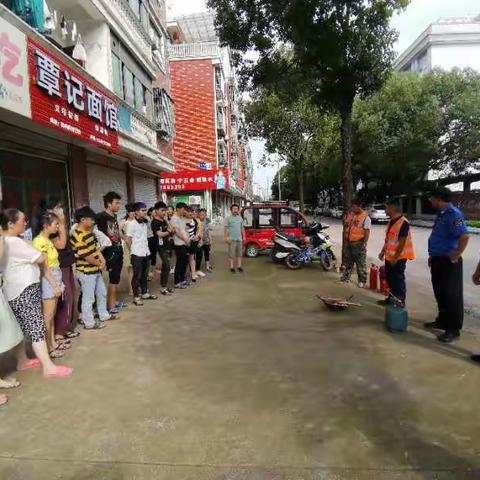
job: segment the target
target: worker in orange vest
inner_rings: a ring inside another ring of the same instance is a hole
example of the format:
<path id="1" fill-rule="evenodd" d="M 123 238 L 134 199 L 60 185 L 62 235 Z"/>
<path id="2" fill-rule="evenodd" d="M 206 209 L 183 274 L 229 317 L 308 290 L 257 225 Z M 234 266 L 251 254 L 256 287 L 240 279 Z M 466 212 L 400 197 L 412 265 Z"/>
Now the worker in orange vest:
<path id="1" fill-rule="evenodd" d="M 368 240 L 370 236 L 371 220 L 366 211 L 362 210 L 362 203 L 358 200 L 354 200 L 350 211 L 346 216 L 344 222 L 344 243 L 343 254 L 344 272 L 341 280 L 344 282 L 349 282 L 351 277 L 354 266 L 356 266 L 358 275 L 358 287 L 364 288 L 367 281 L 367 267 L 366 260 Z"/>
<path id="2" fill-rule="evenodd" d="M 386 276 L 390 294 L 388 298 L 379 302 L 379 304 L 386 305 L 395 303 L 402 308 L 405 306 L 406 296 L 406 288 L 405 273 L 407 261 L 413 261 L 415 257 L 410 225 L 407 219 L 402 215 L 400 205 L 394 201 L 388 201 L 386 207 L 386 213 L 391 219 L 387 227 L 384 247 L 379 255 L 381 261 L 385 260 Z"/>

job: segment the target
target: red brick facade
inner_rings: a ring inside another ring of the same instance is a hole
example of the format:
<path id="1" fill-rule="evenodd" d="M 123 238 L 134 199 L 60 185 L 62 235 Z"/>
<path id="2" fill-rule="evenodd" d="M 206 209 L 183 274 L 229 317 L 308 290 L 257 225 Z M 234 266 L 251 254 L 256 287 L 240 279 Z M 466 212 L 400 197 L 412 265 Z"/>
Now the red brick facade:
<path id="1" fill-rule="evenodd" d="M 171 88 L 171 94 L 175 103 L 176 135 L 174 143 L 174 152 L 176 170 L 198 170 L 200 161 L 212 164 L 213 169 L 216 165 L 216 134 L 215 111 L 214 69 L 211 58 L 207 60 L 182 60 L 170 62 Z"/>

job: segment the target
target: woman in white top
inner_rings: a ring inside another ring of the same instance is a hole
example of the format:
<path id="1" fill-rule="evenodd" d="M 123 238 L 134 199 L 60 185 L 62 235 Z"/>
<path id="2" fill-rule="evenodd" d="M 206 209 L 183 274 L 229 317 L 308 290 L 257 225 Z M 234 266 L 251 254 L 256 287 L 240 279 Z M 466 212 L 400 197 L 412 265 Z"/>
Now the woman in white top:
<path id="1" fill-rule="evenodd" d="M 1 217 L 1 225 L 5 235 L 5 256 L 2 266 L 4 280 L 3 293 L 11 309 L 25 336 L 31 339 L 33 349 L 41 364 L 45 378 L 69 376 L 73 369 L 63 366 L 56 366 L 50 358 L 46 342 L 46 335 L 45 324 L 42 312 L 42 306 L 40 282 L 40 266 L 51 285 L 55 282 L 48 267 L 46 256 L 19 237 L 25 232 L 27 224 L 24 213 L 14 208 L 5 210 Z"/>
<path id="2" fill-rule="evenodd" d="M 24 341 L 22 342 L 23 336 L 20 328 L 14 317 L 12 312 L 0 289 L 0 353 L 7 352 L 19 344 L 19 359 L 22 352 L 22 366 L 29 361 L 26 357 Z M 21 384 L 15 379 L 11 378 L 1 379 L 0 377 L 0 388 L 7 389 L 18 387 Z M 4 257 L 5 243 L 4 236 L 1 228 L 0 231 L 0 265 Z M 0 405 L 4 405 L 7 401 L 7 396 L 3 394 L 0 394 Z M 2 277 L 0 273 L 0 287 L 2 284 Z"/>

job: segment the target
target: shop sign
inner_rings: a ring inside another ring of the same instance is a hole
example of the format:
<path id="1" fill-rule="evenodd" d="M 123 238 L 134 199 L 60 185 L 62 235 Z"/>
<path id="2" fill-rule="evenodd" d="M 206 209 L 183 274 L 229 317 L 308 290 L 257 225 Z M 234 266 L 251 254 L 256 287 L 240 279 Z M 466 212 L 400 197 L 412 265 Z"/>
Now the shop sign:
<path id="1" fill-rule="evenodd" d="M 160 182 L 161 190 L 166 192 L 169 191 L 195 191 L 218 190 L 228 190 L 230 177 L 228 169 L 223 169 L 219 170 L 212 170 L 204 171 L 200 170 L 196 171 L 181 171 L 174 173 L 166 173 L 161 175 Z"/>
<path id="2" fill-rule="evenodd" d="M 30 90 L 32 102 L 32 119 L 36 122 L 58 130 L 66 134 L 110 151 L 118 152 L 118 134 L 119 126 L 118 107 L 115 101 L 94 83 L 87 79 L 78 71 L 64 64 L 58 57 L 29 38 L 28 43 L 28 60 L 30 79 Z"/>
<path id="3" fill-rule="evenodd" d="M 21 32 L 2 18 L 0 18 L 0 107 L 27 117 L 31 117 L 30 100 L 28 80 L 27 43 L 26 36 Z"/>

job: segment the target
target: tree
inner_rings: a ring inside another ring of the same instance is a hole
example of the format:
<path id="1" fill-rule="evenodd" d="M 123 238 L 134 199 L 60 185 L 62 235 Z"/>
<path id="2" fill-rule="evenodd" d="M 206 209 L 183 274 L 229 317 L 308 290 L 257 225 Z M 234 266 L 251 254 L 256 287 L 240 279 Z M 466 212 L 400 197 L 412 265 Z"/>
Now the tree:
<path id="1" fill-rule="evenodd" d="M 424 77 L 425 88 L 428 93 L 435 96 L 442 112 L 442 118 L 436 140 L 436 154 L 430 168 L 443 171 L 447 174 L 459 174 L 464 173 L 470 169 L 478 169 L 480 165 L 480 74 L 472 70 L 462 70 L 457 69 L 448 72 L 437 70 Z"/>
<path id="2" fill-rule="evenodd" d="M 388 25 L 394 12 L 406 6 L 409 0 L 208 0 L 208 5 L 216 12 L 216 24 L 222 41 L 241 55 L 253 50 L 258 55 L 258 60 L 244 59 L 241 64 L 244 77 L 249 78 L 253 85 L 274 85 L 288 96 L 307 91 L 317 106 L 327 105 L 341 116 L 342 171 L 342 181 L 345 207 L 349 208 L 353 195 L 352 158 L 352 110 L 355 97 L 369 95 L 380 87 L 391 68 L 394 56 L 393 45 L 397 35 Z M 291 90 L 292 82 L 297 82 L 297 89 Z M 290 48 L 291 55 L 284 54 L 286 48 Z"/>
<path id="3" fill-rule="evenodd" d="M 304 176 L 306 162 L 309 157 L 309 148 L 318 128 L 318 124 L 321 114 L 310 102 L 308 98 L 302 97 L 287 105 L 282 100 L 276 93 L 271 92 L 264 88 L 260 88 L 255 91 L 253 96 L 254 100 L 247 104 L 246 113 L 246 119 L 250 135 L 254 138 L 262 138 L 266 141 L 265 149 L 270 154 L 276 154 L 288 162 L 291 167 L 298 186 L 298 198 L 302 210 L 304 205 Z"/>
<path id="4" fill-rule="evenodd" d="M 412 193 L 412 189 L 425 178 L 437 153 L 437 146 L 436 142 L 442 118 L 442 112 L 436 97 L 429 92 L 424 78 L 413 73 L 393 74 L 380 91 L 365 100 L 360 100 L 355 103 L 354 112 L 355 150 L 358 161 L 357 174 L 366 186 L 372 182 L 381 187 L 379 191 L 394 194 Z"/>

